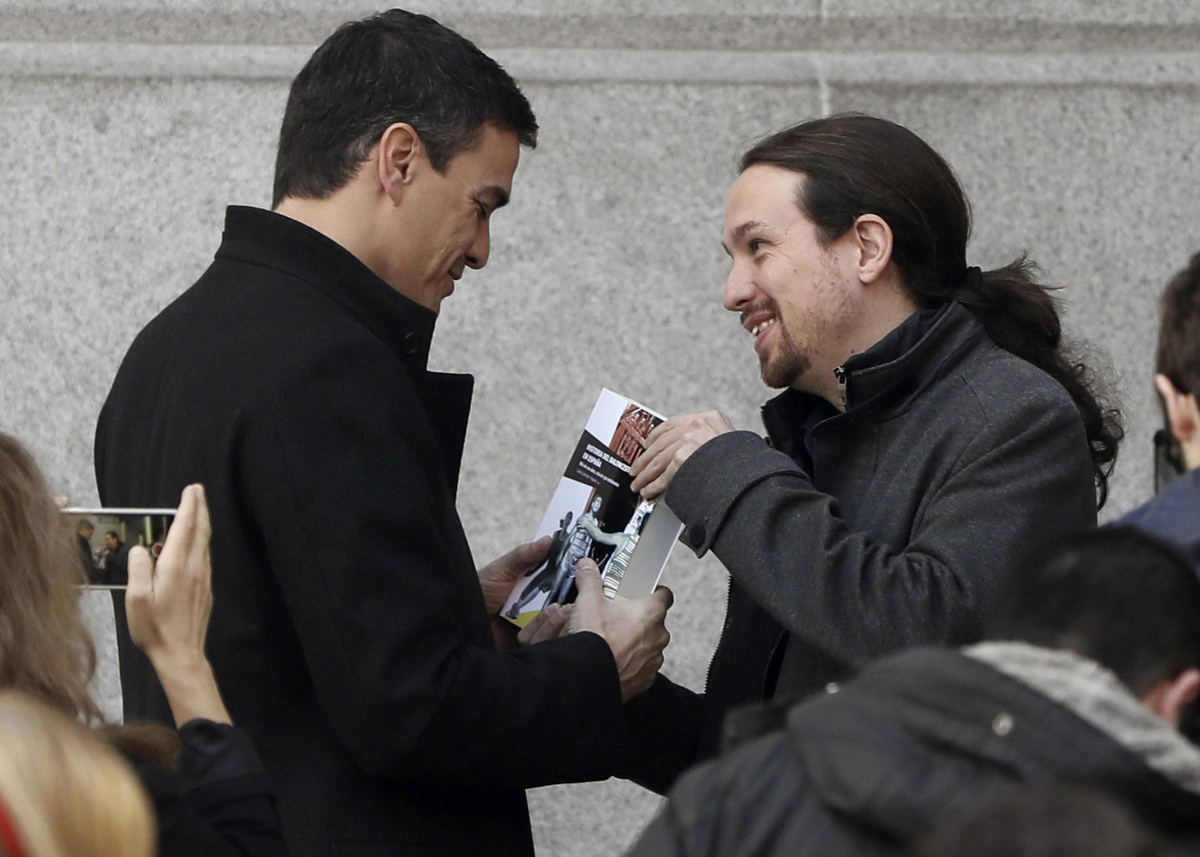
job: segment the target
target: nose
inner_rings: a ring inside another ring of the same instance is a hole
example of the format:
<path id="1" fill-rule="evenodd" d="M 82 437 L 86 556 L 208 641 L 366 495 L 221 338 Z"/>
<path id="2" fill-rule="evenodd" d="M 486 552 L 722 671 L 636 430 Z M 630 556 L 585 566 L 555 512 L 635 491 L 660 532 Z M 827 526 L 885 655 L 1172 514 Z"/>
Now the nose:
<path id="1" fill-rule="evenodd" d="M 465 257 L 467 265 L 473 269 L 481 269 L 486 265 L 490 251 L 490 228 L 488 219 L 481 219 L 479 223 L 474 240 L 468 249 Z"/>
<path id="2" fill-rule="evenodd" d="M 730 311 L 741 312 L 753 299 L 756 290 L 746 265 L 742 264 L 735 260 L 726 281 L 723 296 L 723 307 Z"/>

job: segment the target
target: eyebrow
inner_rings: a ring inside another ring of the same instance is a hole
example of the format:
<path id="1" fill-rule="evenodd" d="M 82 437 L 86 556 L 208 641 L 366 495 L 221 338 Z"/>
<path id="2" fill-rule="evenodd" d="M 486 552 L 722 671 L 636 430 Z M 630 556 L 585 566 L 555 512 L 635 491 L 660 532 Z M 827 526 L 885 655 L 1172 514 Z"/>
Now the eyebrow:
<path id="1" fill-rule="evenodd" d="M 510 199 L 509 193 L 502 187 L 495 185 L 490 185 L 481 189 L 476 195 L 483 202 L 488 203 L 493 211 L 502 207 L 508 204 Z"/>
<path id="2" fill-rule="evenodd" d="M 731 234 L 731 238 L 734 244 L 740 242 L 745 236 L 749 232 L 757 228 L 767 226 L 765 222 L 757 220 L 751 220 L 741 223 Z M 729 245 L 722 241 L 722 246 L 727 255 L 732 255 Z"/>

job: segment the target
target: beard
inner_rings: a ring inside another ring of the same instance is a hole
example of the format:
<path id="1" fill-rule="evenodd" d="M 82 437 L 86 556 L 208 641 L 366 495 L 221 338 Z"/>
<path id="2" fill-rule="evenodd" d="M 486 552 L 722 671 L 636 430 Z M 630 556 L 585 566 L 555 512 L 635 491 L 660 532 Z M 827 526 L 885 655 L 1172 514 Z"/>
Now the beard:
<path id="1" fill-rule="evenodd" d="M 779 389 L 792 386 L 800 377 L 811 369 L 811 359 L 783 325 L 782 319 L 774 323 L 779 329 L 776 333 L 777 342 L 775 348 L 760 355 L 760 369 L 762 380 L 768 387 Z"/>

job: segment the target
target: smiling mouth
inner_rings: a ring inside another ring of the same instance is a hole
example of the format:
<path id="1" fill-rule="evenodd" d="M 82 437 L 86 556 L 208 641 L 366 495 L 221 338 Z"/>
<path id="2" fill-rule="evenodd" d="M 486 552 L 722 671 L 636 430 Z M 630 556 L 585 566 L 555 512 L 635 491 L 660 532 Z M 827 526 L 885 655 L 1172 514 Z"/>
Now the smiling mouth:
<path id="1" fill-rule="evenodd" d="M 772 317 L 758 323 L 748 330 L 751 334 L 751 335 L 757 338 L 760 333 L 777 321 L 777 318 Z"/>

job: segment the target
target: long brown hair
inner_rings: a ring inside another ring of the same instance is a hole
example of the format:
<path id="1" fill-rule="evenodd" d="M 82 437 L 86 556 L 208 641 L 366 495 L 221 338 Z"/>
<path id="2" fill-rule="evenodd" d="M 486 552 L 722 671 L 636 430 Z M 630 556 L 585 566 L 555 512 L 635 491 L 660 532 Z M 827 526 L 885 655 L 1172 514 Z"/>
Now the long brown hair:
<path id="1" fill-rule="evenodd" d="M 87 690 L 96 665 L 95 649 L 80 614 L 78 584 L 84 582 L 81 566 L 70 541 L 72 534 L 59 513 L 42 474 L 29 452 L 16 439 L 0 432 L 0 687 L 20 690 L 42 700 L 66 714 L 94 724 L 103 718 Z"/>
<path id="2" fill-rule="evenodd" d="M 804 175 L 798 182 L 797 206 L 816 226 L 819 238 L 828 244 L 847 232 L 858 217 L 869 212 L 885 219 L 894 235 L 893 258 L 915 303 L 924 310 L 958 300 L 971 310 L 997 345 L 1036 366 L 1059 382 L 1071 396 L 1083 422 L 1092 459 L 1098 507 L 1107 499 L 1107 484 L 1124 434 L 1120 412 L 1111 405 L 1092 371 L 1063 341 L 1058 304 L 1050 289 L 1036 281 L 1036 267 L 1023 256 L 999 269 L 981 272 L 974 283 L 967 270 L 966 247 L 971 230 L 970 205 L 950 166 L 916 134 L 893 122 L 861 114 L 845 113 L 806 122 L 768 136 L 747 150 L 740 163 L 743 171 L 756 164 L 774 165 Z"/>

